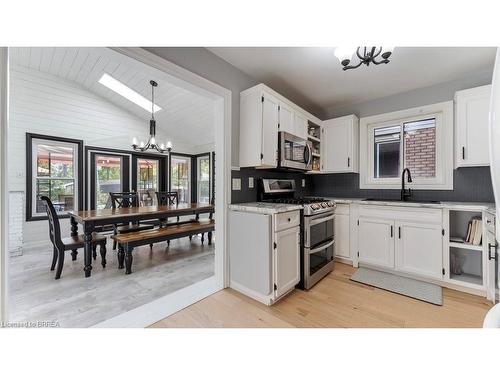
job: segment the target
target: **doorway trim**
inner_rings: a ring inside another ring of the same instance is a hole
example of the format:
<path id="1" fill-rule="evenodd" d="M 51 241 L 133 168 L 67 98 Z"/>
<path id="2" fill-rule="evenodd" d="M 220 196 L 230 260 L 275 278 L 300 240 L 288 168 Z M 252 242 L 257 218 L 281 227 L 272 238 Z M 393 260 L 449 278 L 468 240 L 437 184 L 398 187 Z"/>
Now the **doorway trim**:
<path id="1" fill-rule="evenodd" d="M 8 272 L 7 268 L 8 240 L 8 141 L 8 102 L 9 86 L 8 47 L 0 47 L 0 323 L 7 321 L 8 315 L 8 297 L 7 278 Z"/>

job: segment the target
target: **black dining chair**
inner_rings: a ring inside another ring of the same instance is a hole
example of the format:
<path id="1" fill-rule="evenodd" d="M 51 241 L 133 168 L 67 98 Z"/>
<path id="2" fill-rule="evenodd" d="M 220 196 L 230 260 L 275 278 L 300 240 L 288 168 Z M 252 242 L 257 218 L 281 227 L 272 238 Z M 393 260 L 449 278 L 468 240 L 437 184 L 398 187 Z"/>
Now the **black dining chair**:
<path id="1" fill-rule="evenodd" d="M 161 192 L 156 192 L 157 199 L 157 203 L 159 206 L 172 205 L 178 205 L 179 203 L 179 195 L 178 191 L 165 191 Z M 169 245 L 171 240 L 167 240 L 167 245 Z M 177 216 L 177 223 L 181 219 Z M 193 236 L 189 236 L 191 240 L 191 238 Z"/>
<path id="2" fill-rule="evenodd" d="M 51 199 L 46 196 L 40 196 L 40 199 L 44 202 L 48 217 L 49 227 L 49 237 L 53 245 L 53 258 L 50 270 L 54 271 L 57 262 L 57 267 L 55 279 L 60 279 L 64 263 L 64 259 L 65 251 L 72 250 L 72 260 L 75 261 L 77 256 L 77 249 L 84 247 L 84 235 L 73 236 L 65 238 L 61 238 L 61 233 L 59 219 Z M 105 237 L 93 232 L 92 237 L 93 255 L 94 261 L 97 257 L 96 250 L 97 245 L 100 245 L 101 263 L 104 269 L 106 265 L 106 237 Z"/>
<path id="3" fill-rule="evenodd" d="M 139 198 L 138 193 L 134 192 L 126 192 L 114 193 L 110 192 L 111 206 L 114 209 L 118 208 L 135 207 L 139 207 Z M 130 223 L 126 223 L 115 225 L 114 230 L 114 234 L 128 233 L 132 232 L 136 232 L 141 230 L 154 229 L 154 224 L 146 223 L 134 222 Z M 115 240 L 113 240 L 113 250 L 117 249 L 116 248 L 117 244 Z M 150 244 L 150 248 L 152 248 L 154 244 Z"/>

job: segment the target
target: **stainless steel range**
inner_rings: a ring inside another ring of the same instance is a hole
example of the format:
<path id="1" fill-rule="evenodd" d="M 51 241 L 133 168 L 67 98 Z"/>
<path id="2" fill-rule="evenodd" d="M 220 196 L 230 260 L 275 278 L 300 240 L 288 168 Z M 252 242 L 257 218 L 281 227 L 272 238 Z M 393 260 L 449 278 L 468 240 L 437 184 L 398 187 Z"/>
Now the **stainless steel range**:
<path id="1" fill-rule="evenodd" d="M 311 197 L 296 197 L 295 180 L 269 179 L 262 179 L 259 183 L 259 200 L 264 202 L 275 203 L 284 203 L 302 205 L 301 226 L 302 231 L 301 242 L 301 282 L 300 286 L 306 289 L 310 288 L 325 276 L 333 269 L 334 253 L 334 226 L 335 210 L 336 206 L 335 202 L 323 198 Z"/>

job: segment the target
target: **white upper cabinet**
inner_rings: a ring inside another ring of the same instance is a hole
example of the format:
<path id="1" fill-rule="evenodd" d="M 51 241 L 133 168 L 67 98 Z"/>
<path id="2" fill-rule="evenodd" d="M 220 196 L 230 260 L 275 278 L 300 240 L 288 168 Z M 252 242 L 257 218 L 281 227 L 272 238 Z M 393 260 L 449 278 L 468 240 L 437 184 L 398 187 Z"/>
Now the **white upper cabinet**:
<path id="1" fill-rule="evenodd" d="M 287 132 L 293 134 L 295 133 L 294 122 L 294 111 L 285 104 L 284 103 L 280 103 L 279 108 L 279 130 Z"/>
<path id="2" fill-rule="evenodd" d="M 308 120 L 317 123 L 322 123 L 319 119 L 308 113 L 265 85 L 260 84 L 240 93 L 240 167 L 276 168 L 278 164 L 278 131 L 284 131 L 307 140 Z"/>
<path id="3" fill-rule="evenodd" d="M 359 137 L 359 119 L 354 115 L 350 115 L 334 119 L 323 121 L 322 126 L 321 142 L 322 146 L 321 152 L 322 164 L 322 172 L 339 173 L 352 172 L 359 173 L 358 151 Z"/>
<path id="4" fill-rule="evenodd" d="M 456 167 L 485 166 L 489 166 L 489 148 L 488 131 L 489 111 L 491 91 L 491 85 L 487 85 L 466 90 L 456 92 L 455 97 L 455 120 L 456 140 L 455 155 Z"/>
<path id="5" fill-rule="evenodd" d="M 303 114 L 299 112 L 295 112 L 294 119 L 294 129 L 295 135 L 301 138 L 306 139 L 307 139 L 308 135 L 307 131 L 308 125 L 308 121 L 307 117 Z"/>

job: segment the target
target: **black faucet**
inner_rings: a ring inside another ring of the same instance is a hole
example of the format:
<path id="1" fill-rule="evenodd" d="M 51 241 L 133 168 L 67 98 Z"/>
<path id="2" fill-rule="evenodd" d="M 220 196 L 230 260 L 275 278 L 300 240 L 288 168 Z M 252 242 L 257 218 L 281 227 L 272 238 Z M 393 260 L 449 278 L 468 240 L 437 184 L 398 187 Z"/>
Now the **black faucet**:
<path id="1" fill-rule="evenodd" d="M 411 173 L 409 169 L 410 168 L 405 168 L 402 173 L 402 180 L 401 197 L 401 201 L 405 201 L 409 198 L 411 197 L 411 191 L 410 187 L 407 191 L 405 188 L 405 175 L 406 171 L 408 175 L 407 179 L 407 182 L 410 183 L 412 182 Z"/>

